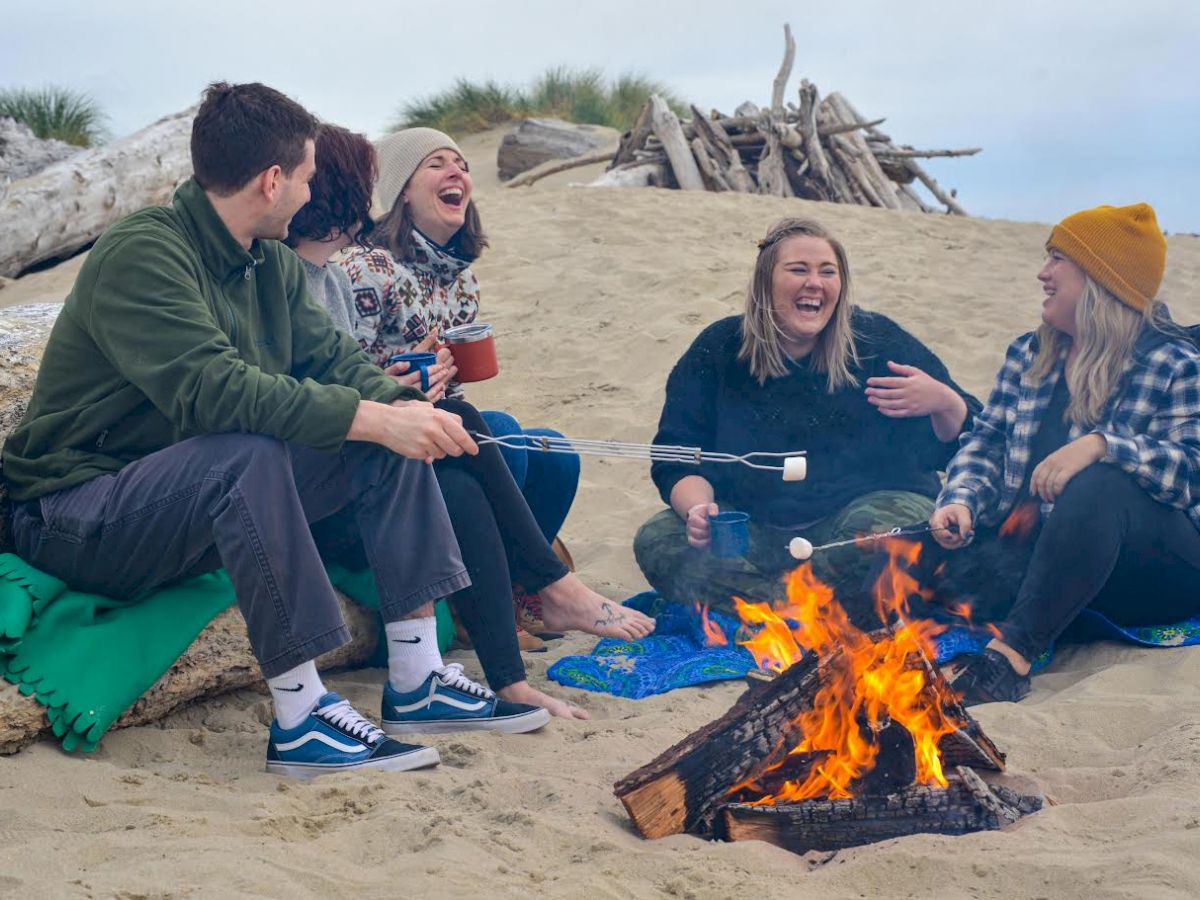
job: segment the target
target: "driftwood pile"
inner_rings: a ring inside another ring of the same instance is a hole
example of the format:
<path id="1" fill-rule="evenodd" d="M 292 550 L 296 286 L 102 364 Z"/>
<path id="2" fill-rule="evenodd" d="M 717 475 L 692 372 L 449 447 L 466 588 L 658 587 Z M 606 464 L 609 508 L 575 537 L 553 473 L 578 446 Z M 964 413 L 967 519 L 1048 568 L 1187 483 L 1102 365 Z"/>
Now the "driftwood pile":
<path id="1" fill-rule="evenodd" d="M 763 110 L 751 103 L 742 103 L 731 117 L 715 111 L 707 116 L 693 105 L 691 121 L 681 123 L 660 97 L 651 96 L 634 127 L 626 133 L 602 183 L 621 185 L 647 184 L 688 190 L 733 191 L 929 212 L 941 211 L 966 216 L 951 190 L 948 194 L 917 162 L 918 158 L 968 156 L 979 152 L 979 148 L 952 150 L 920 150 L 897 145 L 877 127 L 885 120 L 867 121 L 843 96 L 835 92 L 821 98 L 815 85 L 803 79 L 797 104 L 783 102 L 794 59 L 795 45 L 789 26 L 785 26 L 786 55 L 774 83 L 771 107 Z M 940 207 L 924 199 L 913 187 L 918 180 Z"/>

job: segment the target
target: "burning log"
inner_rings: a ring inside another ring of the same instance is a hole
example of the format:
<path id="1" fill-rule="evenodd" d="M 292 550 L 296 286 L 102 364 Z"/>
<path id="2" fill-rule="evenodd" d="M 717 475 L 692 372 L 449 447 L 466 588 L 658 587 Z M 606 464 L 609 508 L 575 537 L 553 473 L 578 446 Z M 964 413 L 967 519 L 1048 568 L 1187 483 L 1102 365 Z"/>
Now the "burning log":
<path id="1" fill-rule="evenodd" d="M 971 769 L 957 766 L 950 775 L 947 789 L 912 785 L 898 792 L 835 800 L 811 800 L 795 804 L 767 805 L 732 803 L 722 808 L 721 835 L 729 841 L 761 840 L 798 853 L 835 850 L 920 833 L 956 835 L 1011 826 L 1022 816 L 1041 809 L 1041 798 L 1019 794 L 1005 786 L 989 786 Z"/>
<path id="2" fill-rule="evenodd" d="M 876 128 L 884 119 L 866 120 L 842 95 L 834 93 L 821 100 L 815 86 L 805 78 L 800 82 L 799 105 L 783 102 L 795 55 L 795 44 L 789 26 L 785 25 L 785 54 L 773 83 L 770 106 L 761 109 L 752 103 L 742 103 L 731 117 L 714 110 L 708 117 L 692 106 L 692 120 L 680 123 L 658 96 L 650 98 L 633 128 L 623 136 L 609 172 L 637 163 L 648 151 L 661 160 L 661 174 L 654 182 L 695 190 L 754 192 L 762 194 L 930 212 L 939 204 L 950 214 L 966 215 L 952 192 L 946 193 L 917 162 L 918 158 L 968 156 L 980 152 L 979 148 L 921 150 L 907 145 L 897 146 Z M 912 186 L 918 181 L 934 198 L 928 203 Z"/>

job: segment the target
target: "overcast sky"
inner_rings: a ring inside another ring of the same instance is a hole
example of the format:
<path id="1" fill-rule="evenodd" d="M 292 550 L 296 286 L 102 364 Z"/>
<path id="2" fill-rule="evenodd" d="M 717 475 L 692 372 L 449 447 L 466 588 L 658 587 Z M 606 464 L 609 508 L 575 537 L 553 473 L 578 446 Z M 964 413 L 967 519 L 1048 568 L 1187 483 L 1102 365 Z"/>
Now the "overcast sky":
<path id="1" fill-rule="evenodd" d="M 403 104 L 447 87 L 458 77 L 523 85 L 551 65 L 600 66 L 611 76 L 632 69 L 664 82 L 697 106 L 730 112 L 743 99 L 765 104 L 782 54 L 782 22 L 791 22 L 798 46 L 790 99 L 803 75 L 823 92 L 840 91 L 868 118 L 887 117 L 884 128 L 896 141 L 923 147 L 982 146 L 983 153 L 968 159 L 930 161 L 928 168 L 974 215 L 1052 222 L 1077 209 L 1102 203 L 1151 202 L 1167 230 L 1200 233 L 1200 4 L 1194 0 L 843 0 L 821 3 L 767 0 L 605 0 L 588 4 L 559 0 L 366 3 L 155 0 L 4 0 L 0 7 L 0 86 L 59 84 L 89 92 L 105 106 L 113 134 L 125 134 L 194 102 L 206 82 L 217 79 L 265 81 L 298 99 L 322 117 L 378 136 Z"/>

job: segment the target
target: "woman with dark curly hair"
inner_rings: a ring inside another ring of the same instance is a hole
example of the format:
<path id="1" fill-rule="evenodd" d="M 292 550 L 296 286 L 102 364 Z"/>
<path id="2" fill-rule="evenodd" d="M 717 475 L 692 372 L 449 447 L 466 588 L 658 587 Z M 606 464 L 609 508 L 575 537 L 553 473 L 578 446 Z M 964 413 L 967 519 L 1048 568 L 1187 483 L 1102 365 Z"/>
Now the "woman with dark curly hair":
<path id="1" fill-rule="evenodd" d="M 484 444 L 468 464 L 433 463 L 472 584 L 450 598 L 470 636 L 491 687 L 510 707 L 529 703 L 566 718 L 586 718 L 584 711 L 532 688 L 526 680 L 513 617 L 512 581 L 541 594 L 546 627 L 635 639 L 652 631 L 654 621 L 594 593 L 568 571 L 548 544 L 496 446 Z M 341 267 L 326 264 L 332 255 L 351 245 L 362 246 L 373 227 L 369 212 L 376 165 L 374 148 L 365 137 L 334 126 L 322 125 L 316 144 L 317 172 L 311 184 L 312 200 L 293 219 L 287 240 L 304 262 L 312 293 L 323 302 L 338 326 L 351 330 L 354 296 L 349 277 Z M 458 665 L 445 666 L 437 652 L 434 625 L 430 621 L 408 636 L 389 641 L 389 652 L 411 654 L 415 660 L 408 683 L 391 685 L 404 696 L 402 706 L 421 708 L 401 714 L 415 721 L 413 730 L 497 729 L 496 717 L 472 717 L 459 710 L 450 718 L 439 718 L 436 709 L 449 710 L 442 697 L 470 706 L 489 691 L 466 678 Z M 442 398 L 436 405 L 459 416 L 468 431 L 490 433 L 480 413 L 466 401 Z M 337 530 L 336 521 L 314 525 L 315 530 Z"/>

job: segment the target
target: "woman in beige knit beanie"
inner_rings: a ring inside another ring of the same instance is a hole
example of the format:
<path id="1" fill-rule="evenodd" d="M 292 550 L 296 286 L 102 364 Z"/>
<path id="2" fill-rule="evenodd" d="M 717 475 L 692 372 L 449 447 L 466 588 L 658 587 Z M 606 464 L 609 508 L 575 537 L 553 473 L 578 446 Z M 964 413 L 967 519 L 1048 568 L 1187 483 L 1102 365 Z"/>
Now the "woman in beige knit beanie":
<path id="1" fill-rule="evenodd" d="M 989 624 L 994 636 L 978 651 L 953 660 L 953 683 L 969 703 L 1019 699 L 1030 690 L 1030 668 L 1085 610 L 1123 629 L 1137 628 L 1141 643 L 1200 630 L 1200 510 L 1200 352 L 1190 330 L 1174 325 L 1157 295 L 1165 268 L 1166 242 L 1150 205 L 1141 203 L 1123 207 L 1101 206 L 1070 215 L 1052 229 L 1042 270 L 1042 326 L 1011 343 L 988 404 L 949 465 L 946 484 L 930 522 L 936 543 L 921 564 L 940 568 L 942 585 L 958 572 L 1009 570 L 1013 576 L 966 592 L 993 594 L 986 609 L 975 603 L 974 620 Z"/>

